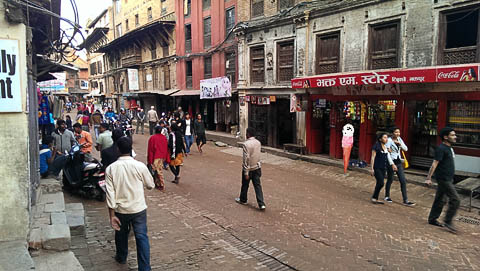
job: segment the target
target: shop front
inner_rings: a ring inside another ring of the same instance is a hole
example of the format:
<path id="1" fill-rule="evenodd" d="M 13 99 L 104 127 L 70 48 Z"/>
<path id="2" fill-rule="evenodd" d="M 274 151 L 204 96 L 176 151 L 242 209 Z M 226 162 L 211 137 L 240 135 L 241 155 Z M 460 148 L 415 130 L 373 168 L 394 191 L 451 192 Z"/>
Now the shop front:
<path id="1" fill-rule="evenodd" d="M 292 80 L 292 87 L 306 89 L 309 99 L 309 104 L 306 116 L 307 150 L 313 154 L 326 154 L 335 158 L 342 158 L 341 138 L 343 125 L 350 123 L 355 127 L 354 142 L 351 158 L 369 162 L 371 155 L 371 148 L 379 132 L 390 132 L 393 127 L 400 127 L 402 137 L 410 148 L 406 155 L 411 165 L 421 168 L 428 168 L 431 164 L 436 146 L 441 142 L 437 131 L 446 126 L 455 127 L 459 142 L 455 145 L 457 168 L 457 172 L 480 173 L 480 92 L 480 84 L 476 80 L 478 76 L 478 65 L 461 65 L 456 66 L 435 67 L 420 69 L 401 69 L 388 71 L 366 72 L 348 74 L 324 75 L 305 78 L 296 78 Z"/>

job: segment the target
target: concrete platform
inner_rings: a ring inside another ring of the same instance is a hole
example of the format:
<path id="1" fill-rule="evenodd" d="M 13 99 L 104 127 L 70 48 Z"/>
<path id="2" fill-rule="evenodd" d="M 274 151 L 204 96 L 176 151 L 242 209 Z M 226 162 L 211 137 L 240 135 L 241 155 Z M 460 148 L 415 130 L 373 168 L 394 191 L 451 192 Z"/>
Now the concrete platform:
<path id="1" fill-rule="evenodd" d="M 4 242 L 0 243 L 0 271 L 18 271 L 35 270 L 34 263 L 28 251 L 28 244 L 24 241 L 14 241 L 10 242 Z"/>

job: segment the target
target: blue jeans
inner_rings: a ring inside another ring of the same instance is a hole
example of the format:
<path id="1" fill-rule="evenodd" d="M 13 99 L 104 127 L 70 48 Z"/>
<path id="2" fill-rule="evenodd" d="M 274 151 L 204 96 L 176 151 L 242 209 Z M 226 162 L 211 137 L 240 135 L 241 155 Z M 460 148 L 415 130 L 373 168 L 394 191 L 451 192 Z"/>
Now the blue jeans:
<path id="1" fill-rule="evenodd" d="M 115 213 L 121 222 L 120 231 L 115 231 L 115 237 L 116 253 L 118 258 L 123 261 L 126 261 L 128 254 L 128 238 L 131 227 L 133 227 L 136 243 L 137 251 L 138 271 L 151 271 L 150 260 L 150 248 L 149 241 L 147 233 L 147 214 L 146 210 L 137 213 L 133 214 L 125 214 Z"/>
<path id="2" fill-rule="evenodd" d="M 186 152 L 187 154 L 190 153 L 190 148 L 193 143 L 193 135 L 185 135 Z"/>

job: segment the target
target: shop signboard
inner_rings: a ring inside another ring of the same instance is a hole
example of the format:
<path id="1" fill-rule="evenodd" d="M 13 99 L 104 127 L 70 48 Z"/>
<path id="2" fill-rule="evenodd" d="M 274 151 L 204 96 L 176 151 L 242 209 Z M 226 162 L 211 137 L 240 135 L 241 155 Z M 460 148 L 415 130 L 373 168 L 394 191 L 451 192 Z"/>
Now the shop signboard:
<path id="1" fill-rule="evenodd" d="M 128 79 L 128 84 L 129 90 L 139 90 L 138 74 L 138 70 L 136 69 L 127 69 Z"/>
<path id="2" fill-rule="evenodd" d="M 200 81 L 200 99 L 205 99 L 226 98 L 231 97 L 232 95 L 231 83 L 228 77 L 224 76 L 226 77 L 221 77 L 206 79 Z"/>
<path id="3" fill-rule="evenodd" d="M 38 82 L 37 84 L 40 89 L 40 91 L 45 92 L 64 92 L 66 89 L 66 74 L 64 73 L 50 73 L 50 74 L 57 79 Z"/>
<path id="4" fill-rule="evenodd" d="M 479 75 L 479 65 L 458 65 L 456 66 L 443 66 L 426 68 L 404 69 L 363 72 L 346 74 L 326 75 L 322 75 L 305 78 L 295 78 L 291 80 L 292 88 L 313 88 L 334 87 L 336 91 L 340 91 L 339 95 L 364 95 L 369 93 L 367 89 L 346 88 L 350 86 L 361 86 L 368 85 L 377 86 L 375 89 L 370 89 L 377 93 L 371 93 L 375 95 L 383 94 L 388 95 L 399 92 L 399 88 L 395 87 L 380 91 L 378 86 L 415 83 L 459 82 L 478 81 Z"/>

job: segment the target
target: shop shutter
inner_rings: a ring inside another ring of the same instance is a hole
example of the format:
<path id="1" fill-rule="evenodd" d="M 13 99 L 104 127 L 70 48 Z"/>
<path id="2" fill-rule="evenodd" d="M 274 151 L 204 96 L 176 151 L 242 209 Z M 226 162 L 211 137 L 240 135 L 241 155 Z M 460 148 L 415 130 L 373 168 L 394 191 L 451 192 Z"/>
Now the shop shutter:
<path id="1" fill-rule="evenodd" d="M 375 70 L 376 69 L 381 69 L 394 68 L 398 67 L 398 61 L 399 32 L 399 21 L 384 24 L 371 27 L 370 35 L 370 39 L 371 43 L 369 49 L 370 47 L 370 68 Z"/>
<path id="2" fill-rule="evenodd" d="M 279 43 L 277 46 L 277 80 L 280 82 L 284 82 L 289 81 L 293 78 L 294 70 L 294 41 L 289 41 L 287 42 Z"/>
<path id="3" fill-rule="evenodd" d="M 264 74 L 265 68 L 265 63 L 264 46 L 258 46 L 260 47 L 255 47 L 251 48 L 251 57 L 250 55 L 251 61 L 251 82 L 254 83 L 264 83 L 265 78 Z"/>
<path id="4" fill-rule="evenodd" d="M 262 0 L 252 0 L 251 5 L 251 17 L 256 17 L 265 15 L 264 14 L 264 1 Z"/>
<path id="5" fill-rule="evenodd" d="M 317 36 L 316 47 L 316 74 L 322 74 L 339 72 L 339 66 L 340 44 L 340 34 L 339 32 L 322 35 Z"/>

